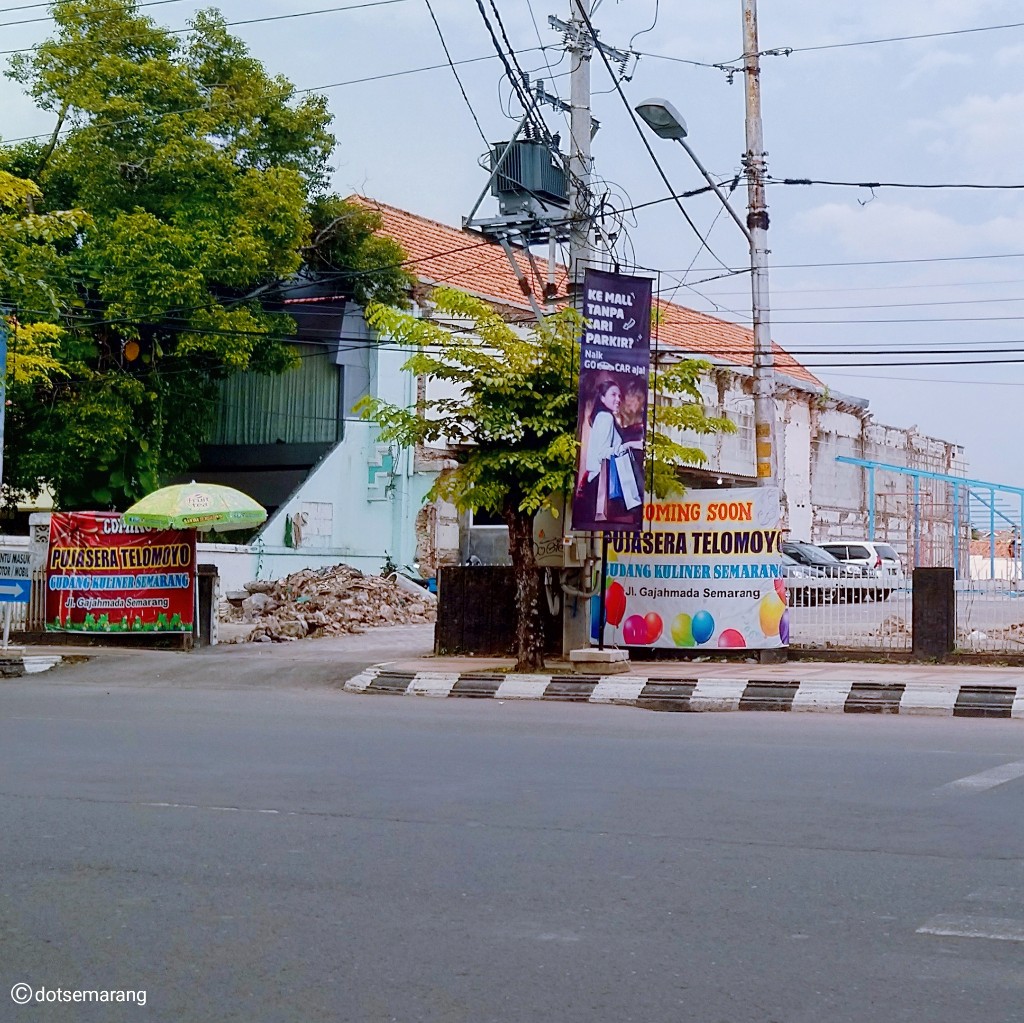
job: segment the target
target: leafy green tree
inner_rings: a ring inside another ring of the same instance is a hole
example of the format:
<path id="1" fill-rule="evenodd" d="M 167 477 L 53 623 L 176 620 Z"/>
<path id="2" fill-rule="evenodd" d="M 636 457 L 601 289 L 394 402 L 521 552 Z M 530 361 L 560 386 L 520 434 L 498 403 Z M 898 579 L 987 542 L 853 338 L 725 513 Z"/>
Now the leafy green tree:
<path id="1" fill-rule="evenodd" d="M 372 304 L 367 311 L 369 324 L 398 344 L 416 349 L 403 367 L 411 373 L 453 383 L 458 396 L 432 401 L 428 407 L 404 408 L 375 399 L 363 399 L 360 412 L 380 426 L 382 440 L 393 440 L 406 447 L 422 445 L 449 447 L 456 454 L 457 468 L 439 474 L 427 498 L 449 500 L 461 511 L 483 511 L 502 516 L 509 529 L 509 549 L 516 585 L 516 654 L 518 671 L 540 670 L 544 664 L 533 531 L 534 517 L 540 508 L 556 509 L 575 486 L 578 458 L 576 369 L 579 363 L 580 316 L 570 308 L 547 317 L 524 338 L 484 302 L 452 289 L 437 289 L 431 297 L 439 313 L 472 323 L 470 332 L 456 331 L 383 304 Z M 703 451 L 680 444 L 671 434 L 681 428 L 702 433 L 734 430 L 732 422 L 706 415 L 699 387 L 700 376 L 710 365 L 698 360 L 680 360 L 658 370 L 658 396 L 683 399 L 664 403 L 658 408 L 657 430 L 649 430 L 646 449 L 652 454 L 648 485 L 660 496 L 679 491 L 678 468 L 707 461 Z"/>
<path id="2" fill-rule="evenodd" d="M 327 192 L 334 141 L 324 97 L 299 94 L 284 77 L 270 75 L 212 9 L 198 13 L 182 37 L 139 15 L 132 0 L 61 0 L 53 6 L 54 36 L 30 53 L 13 56 L 8 72 L 54 120 L 53 133 L 43 141 L 0 146 L 0 171 L 31 186 L 6 200 L 25 205 L 14 273 L 0 275 L 0 300 L 21 322 L 49 324 L 49 335 L 15 330 L 14 351 L 34 340 L 51 342 L 50 356 L 60 364 L 12 392 L 8 431 L 8 497 L 50 485 L 61 507 L 124 506 L 193 464 L 215 418 L 219 380 L 237 371 L 286 372 L 297 360 L 287 341 L 295 326 L 280 305 L 296 275 L 329 283 L 334 293 L 364 301 L 403 302 L 408 285 L 399 245 L 375 235 L 375 216 Z M 15 247 L 0 225 L 0 258 Z"/>
<path id="3" fill-rule="evenodd" d="M 17 292 L 28 297 L 30 302 L 44 310 L 40 315 L 58 312 L 59 302 L 53 290 L 44 279 L 46 261 L 56 258 L 55 245 L 71 238 L 89 222 L 82 210 L 56 211 L 43 215 L 34 211 L 34 204 L 42 197 L 39 188 L 32 182 L 0 170 L 0 295 Z M 6 371 L 8 386 L 20 388 L 51 385 L 55 378 L 64 375 L 65 370 L 57 355 L 63 332 L 58 325 L 48 322 L 19 322 L 15 317 L 4 315 L 4 327 L 16 336 L 16 343 L 9 347 Z"/>

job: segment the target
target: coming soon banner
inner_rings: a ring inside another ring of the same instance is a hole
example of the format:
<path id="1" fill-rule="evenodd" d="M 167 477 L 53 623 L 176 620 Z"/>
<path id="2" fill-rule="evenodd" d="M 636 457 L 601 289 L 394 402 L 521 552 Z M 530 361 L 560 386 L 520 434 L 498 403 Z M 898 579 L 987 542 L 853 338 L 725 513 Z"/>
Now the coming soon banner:
<path id="1" fill-rule="evenodd" d="M 580 457 L 573 506 L 571 529 L 581 531 L 639 531 L 643 525 L 645 450 L 649 372 L 652 280 L 587 269 L 584 281 L 584 332 L 581 343 L 578 430 Z"/>
<path id="2" fill-rule="evenodd" d="M 126 526 L 117 512 L 83 513 L 54 513 L 51 518 L 46 575 L 46 615 L 48 631 L 127 632 L 192 632 L 194 627 L 196 539 L 195 530 L 152 530 Z"/>
<path id="3" fill-rule="evenodd" d="M 651 502 L 646 506 L 644 532 L 610 534 L 607 570 L 605 644 L 672 649 L 711 648 L 773 649 L 789 644 L 789 620 L 781 559 L 780 503 L 776 488 L 688 491 L 681 499 Z"/>

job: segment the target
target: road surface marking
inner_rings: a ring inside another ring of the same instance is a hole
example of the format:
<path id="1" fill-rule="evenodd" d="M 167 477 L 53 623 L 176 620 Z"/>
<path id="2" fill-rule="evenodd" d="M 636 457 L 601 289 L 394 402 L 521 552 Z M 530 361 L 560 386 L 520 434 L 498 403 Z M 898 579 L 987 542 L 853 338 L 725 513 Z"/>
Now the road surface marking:
<path id="1" fill-rule="evenodd" d="M 916 933 L 940 936 L 977 938 L 996 940 L 1024 942 L 1024 920 L 986 917 L 968 915 L 962 916 L 941 914 L 932 918 L 919 928 Z"/>
<path id="2" fill-rule="evenodd" d="M 224 806 L 214 805 L 186 804 L 167 802 L 143 802 L 137 805 L 154 808 L 195 809 L 226 812 L 255 813 L 277 815 L 298 815 L 294 812 L 273 809 Z"/>
<path id="3" fill-rule="evenodd" d="M 1024 775 L 1024 761 L 1018 761 L 1009 763 L 984 771 L 958 779 L 940 787 L 939 791 L 963 790 L 976 792 L 986 790 L 1016 779 Z"/>

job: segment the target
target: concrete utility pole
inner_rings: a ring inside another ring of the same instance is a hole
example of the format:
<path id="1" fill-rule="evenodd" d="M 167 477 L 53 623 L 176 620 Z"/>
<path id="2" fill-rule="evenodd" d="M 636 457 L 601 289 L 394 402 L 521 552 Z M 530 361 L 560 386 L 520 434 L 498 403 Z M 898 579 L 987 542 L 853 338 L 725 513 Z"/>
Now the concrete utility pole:
<path id="1" fill-rule="evenodd" d="M 754 357 L 753 368 L 756 473 L 758 486 L 774 486 L 779 482 L 775 438 L 775 391 L 774 358 L 771 345 L 767 234 L 769 219 L 765 197 L 766 156 L 764 149 L 760 94 L 760 71 L 756 0 L 742 0 L 743 10 L 746 151 L 743 157 L 748 187 L 748 203 L 747 222 L 750 252 Z"/>
<path id="2" fill-rule="evenodd" d="M 585 0 L 570 0 L 569 22 L 565 31 L 566 43 L 571 63 L 570 73 L 569 206 L 570 225 L 569 242 L 569 279 L 573 304 L 582 314 L 584 297 L 584 273 L 592 263 L 590 179 L 592 167 L 591 144 L 592 119 L 591 108 L 591 62 L 593 42 L 583 14 Z M 563 616 L 563 654 L 589 646 L 591 629 L 591 600 L 576 596 L 577 614 L 568 614 L 569 593 L 566 593 L 566 607 Z M 580 575 L 580 591 L 586 592 L 590 584 L 585 569 Z"/>
<path id="3" fill-rule="evenodd" d="M 591 60 L 593 45 L 583 13 L 585 0 L 570 0 L 570 17 L 566 33 L 567 47 L 571 60 L 570 91 L 569 213 L 570 217 L 569 258 L 570 280 L 574 290 L 574 305 L 582 312 L 582 292 L 584 272 L 592 260 L 589 182 L 592 168 L 591 145 Z"/>
<path id="4" fill-rule="evenodd" d="M 4 442 L 6 410 L 6 386 L 8 351 L 8 340 L 6 316 L 8 311 L 0 306 L 0 485 L 3 481 L 4 455 Z"/>

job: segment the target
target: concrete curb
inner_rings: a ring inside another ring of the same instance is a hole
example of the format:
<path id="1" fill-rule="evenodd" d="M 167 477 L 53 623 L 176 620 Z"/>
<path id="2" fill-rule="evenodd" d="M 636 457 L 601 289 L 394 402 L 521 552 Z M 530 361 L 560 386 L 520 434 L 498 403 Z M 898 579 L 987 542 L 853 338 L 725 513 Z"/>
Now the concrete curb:
<path id="1" fill-rule="evenodd" d="M 650 678 L 635 676 L 549 675 L 419 672 L 391 670 L 384 666 L 367 669 L 344 684 L 344 690 L 354 693 L 523 700 L 549 700 L 624 705 L 659 711 L 689 712 L 743 710 L 849 713 L 912 714 L 939 716 L 1024 718 L 1024 685 L 981 685 L 912 681 L 894 683 L 850 680 L 753 680 L 741 678 Z"/>
<path id="2" fill-rule="evenodd" d="M 63 662 L 63 657 L 56 655 L 9 655 L 0 655 L 0 678 L 19 678 L 29 674 L 36 674 L 50 669 Z"/>

